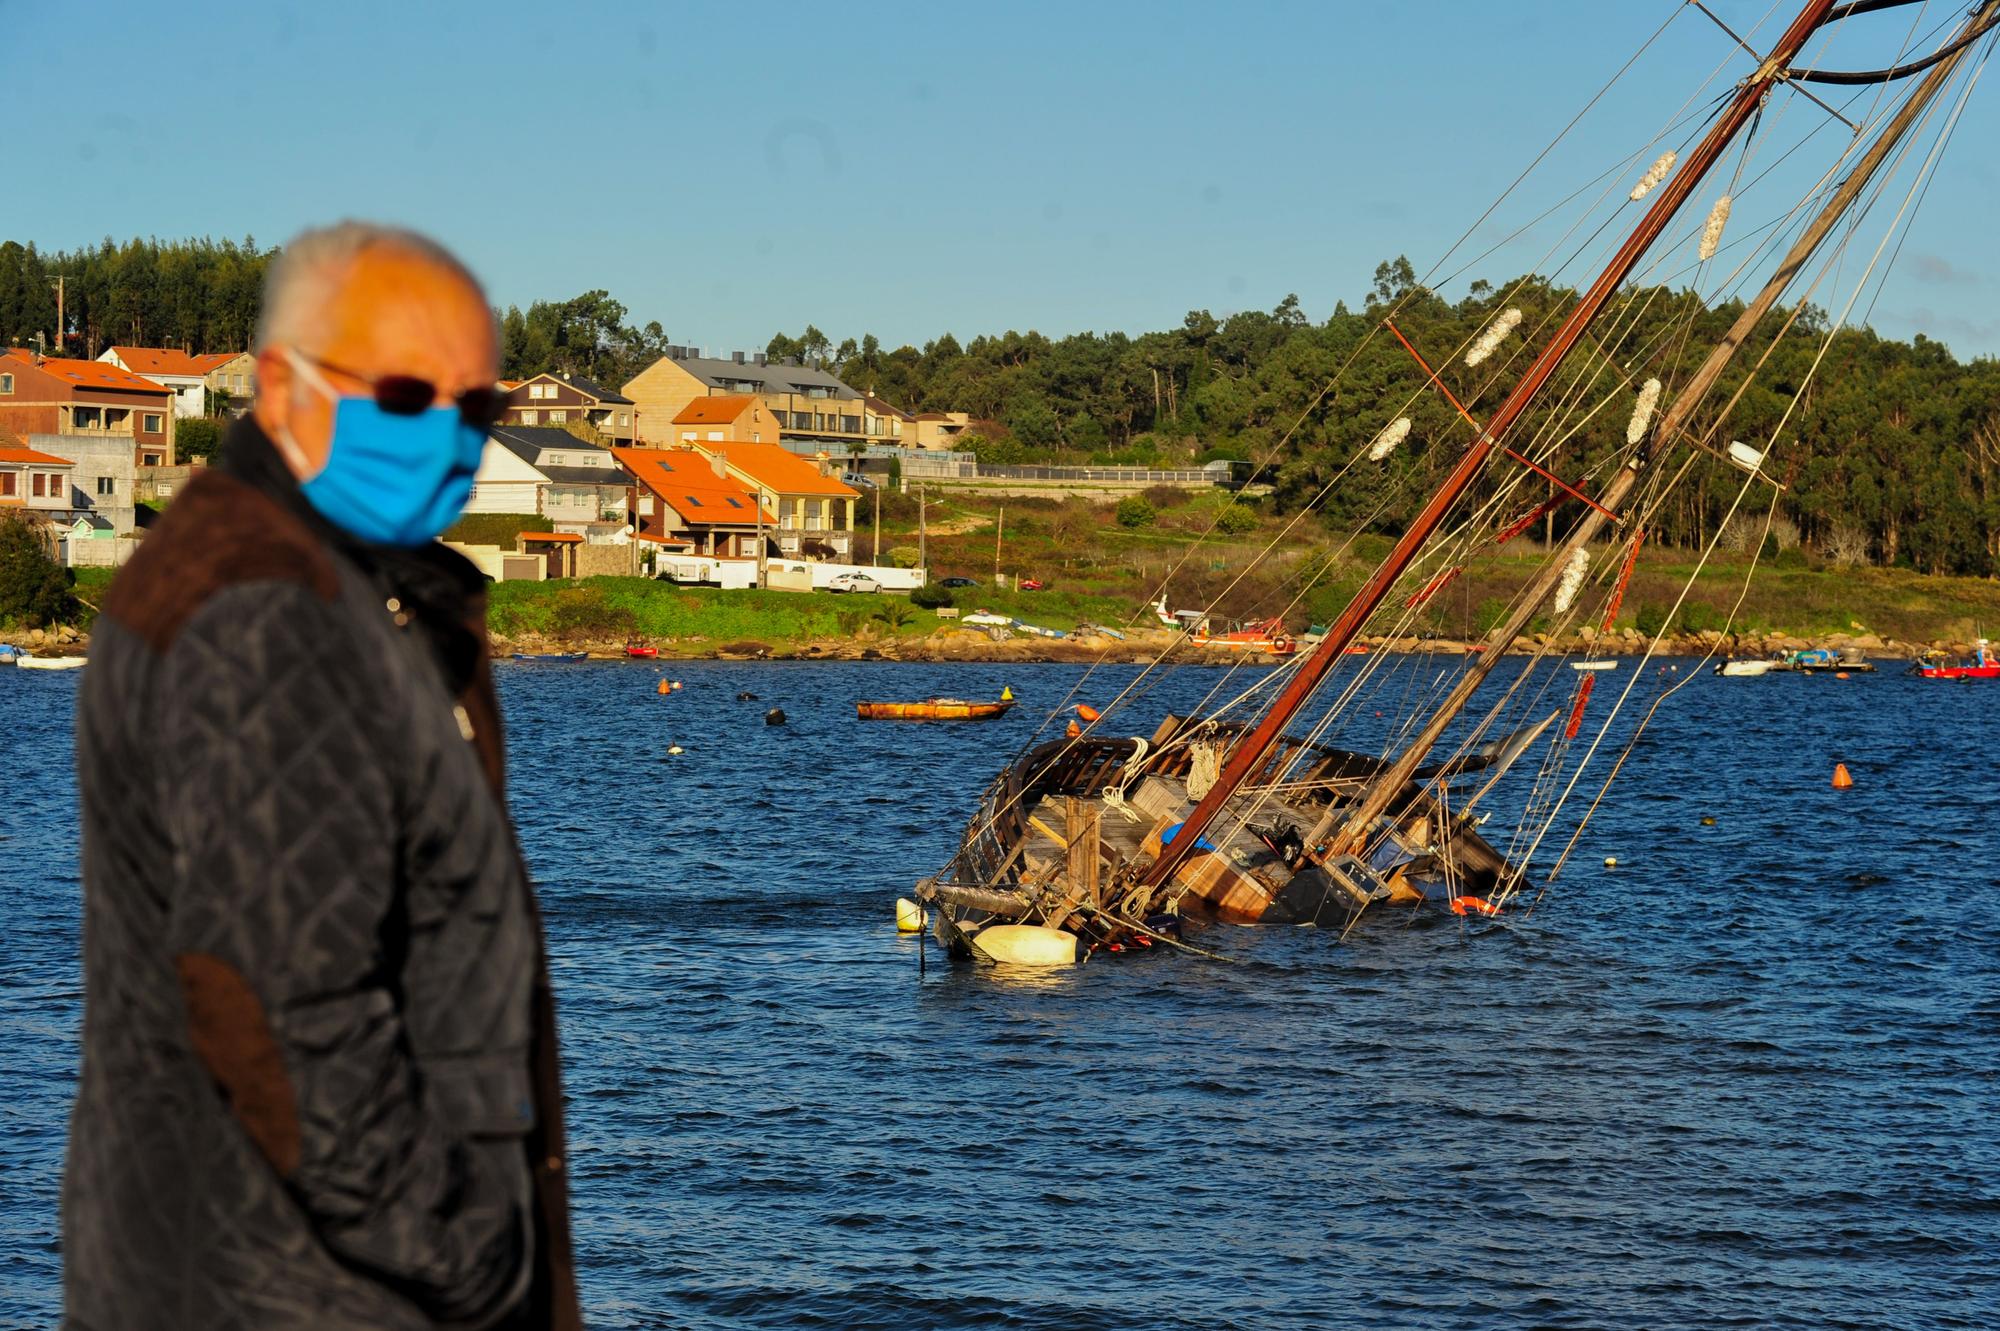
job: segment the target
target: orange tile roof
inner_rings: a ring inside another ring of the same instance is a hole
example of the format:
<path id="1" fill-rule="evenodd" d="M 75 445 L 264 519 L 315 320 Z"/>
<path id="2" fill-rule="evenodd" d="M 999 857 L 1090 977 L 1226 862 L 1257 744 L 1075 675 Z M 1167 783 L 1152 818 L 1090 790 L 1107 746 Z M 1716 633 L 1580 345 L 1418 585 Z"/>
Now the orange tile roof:
<path id="1" fill-rule="evenodd" d="M 643 532 L 635 533 L 639 540 L 665 545 L 686 546 L 691 548 L 694 544 L 692 540 Z"/>
<path id="2" fill-rule="evenodd" d="M 105 362 L 83 360 L 48 358 L 37 367 L 42 371 L 81 387 L 139 393 L 171 395 L 171 389 Z"/>
<path id="3" fill-rule="evenodd" d="M 9 357 L 33 364 L 33 352 L 26 348 L 16 346 L 8 348 L 4 354 Z"/>
<path id="4" fill-rule="evenodd" d="M 690 449 L 657 449 L 613 448 L 613 457 L 647 488 L 655 493 L 688 523 L 701 525 L 754 526 L 757 522 L 757 503 L 750 491 L 734 479 L 717 475 L 707 457 Z M 775 527 L 777 521 L 766 508 L 762 521 Z"/>
<path id="5" fill-rule="evenodd" d="M 581 534 L 571 533 L 542 533 L 520 532 L 520 540 L 527 541 L 571 543 L 580 543 L 585 539 Z"/>
<path id="6" fill-rule="evenodd" d="M 194 356 L 193 360 L 197 367 L 197 372 L 205 375 L 213 372 L 247 354 L 243 351 L 234 353 L 212 353 Z"/>
<path id="7" fill-rule="evenodd" d="M 25 447 L 0 447 L 0 463 L 73 466 L 74 462 Z"/>
<path id="8" fill-rule="evenodd" d="M 780 494 L 859 497 L 858 491 L 833 478 L 823 475 L 812 462 L 775 444 L 694 441 L 694 448 L 720 454 L 729 465 L 747 474 L 761 485 Z"/>
<path id="9" fill-rule="evenodd" d="M 201 361 L 214 359 L 206 356 L 197 357 L 178 349 L 135 347 L 116 345 L 111 348 L 130 371 L 140 375 L 167 375 L 189 377 L 204 376 L 214 365 L 203 367 Z"/>
<path id="10" fill-rule="evenodd" d="M 722 395 L 695 398 L 673 418 L 672 424 L 722 424 L 735 421 L 744 411 L 754 405 L 758 399 L 745 395 Z"/>

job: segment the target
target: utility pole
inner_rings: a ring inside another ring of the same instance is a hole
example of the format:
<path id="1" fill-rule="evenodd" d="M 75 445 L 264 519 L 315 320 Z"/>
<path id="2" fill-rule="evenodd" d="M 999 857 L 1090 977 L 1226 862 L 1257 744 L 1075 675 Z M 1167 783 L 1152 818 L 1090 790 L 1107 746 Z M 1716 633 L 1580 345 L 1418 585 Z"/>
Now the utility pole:
<path id="1" fill-rule="evenodd" d="M 877 485 L 874 490 L 873 552 L 872 557 L 872 565 L 879 567 L 880 563 L 881 486 Z"/>
<path id="2" fill-rule="evenodd" d="M 757 588 L 762 589 L 767 586 L 767 559 L 764 532 L 764 494 L 761 484 L 752 497 L 756 515 Z"/>
<path id="3" fill-rule="evenodd" d="M 994 582 L 996 586 L 1002 586 L 1001 561 L 1002 540 L 1004 532 L 1004 503 L 999 507 L 996 525 L 995 560 L 994 565 Z"/>
<path id="4" fill-rule="evenodd" d="M 58 299 L 58 315 L 56 329 L 56 343 L 58 358 L 66 355 L 65 287 L 65 277 L 60 274 L 54 284 Z"/>
<path id="5" fill-rule="evenodd" d="M 919 482 L 920 517 L 919 528 L 920 550 L 919 567 L 927 569 L 927 527 L 926 492 L 924 483 Z"/>

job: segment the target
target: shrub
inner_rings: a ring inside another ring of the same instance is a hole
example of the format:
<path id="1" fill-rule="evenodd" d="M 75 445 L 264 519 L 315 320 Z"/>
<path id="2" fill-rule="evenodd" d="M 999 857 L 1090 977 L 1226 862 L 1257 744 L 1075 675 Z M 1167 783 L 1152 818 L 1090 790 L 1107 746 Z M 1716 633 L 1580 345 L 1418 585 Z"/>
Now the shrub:
<path id="1" fill-rule="evenodd" d="M 638 630 L 637 615 L 627 607 L 610 603 L 593 587 L 566 588 L 558 593 L 550 618 L 551 631 L 560 639 L 629 637 Z"/>
<path id="2" fill-rule="evenodd" d="M 214 459 L 220 447 L 224 423 L 208 416 L 175 421 L 174 435 L 177 460 L 183 462 Z"/>
<path id="3" fill-rule="evenodd" d="M 887 626 L 892 632 L 902 629 L 914 618 L 914 612 L 907 600 L 892 597 L 885 600 L 875 612 L 873 617 Z"/>
<path id="4" fill-rule="evenodd" d="M 953 605 L 954 599 L 952 591 L 937 584 L 926 583 L 912 590 L 909 596 L 910 603 L 921 608 L 936 609 Z"/>
<path id="5" fill-rule="evenodd" d="M 1238 502 L 1222 510 L 1216 521 L 1217 530 L 1227 535 L 1243 535 L 1255 529 L 1258 524 L 1256 514 Z"/>
<path id="6" fill-rule="evenodd" d="M 34 629 L 74 620 L 79 607 L 72 590 L 74 575 L 55 560 L 41 536 L 22 518 L 9 516 L 0 518 L 0 621 L 16 621 Z"/>
<path id="7" fill-rule="evenodd" d="M 1156 521 L 1157 513 L 1153 505 L 1144 498 L 1137 496 L 1131 496 L 1119 501 L 1115 509 L 1115 519 L 1120 526 L 1135 529 L 1150 526 Z"/>
<path id="8" fill-rule="evenodd" d="M 895 568 L 908 569 L 917 567 L 921 558 L 921 553 L 917 547 L 909 546 L 894 546 L 887 553 L 890 564 Z"/>
<path id="9" fill-rule="evenodd" d="M 1635 613 L 1635 627 L 1639 633 L 1648 638 L 1657 637 L 1665 627 L 1668 611 L 1666 607 L 1650 604 L 1645 604 L 1638 607 Z"/>

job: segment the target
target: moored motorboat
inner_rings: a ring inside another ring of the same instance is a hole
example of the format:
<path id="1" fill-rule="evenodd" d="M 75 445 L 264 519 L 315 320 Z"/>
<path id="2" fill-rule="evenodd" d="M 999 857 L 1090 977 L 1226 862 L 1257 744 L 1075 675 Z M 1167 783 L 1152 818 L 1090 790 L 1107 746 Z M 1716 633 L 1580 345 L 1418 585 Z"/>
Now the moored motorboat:
<path id="1" fill-rule="evenodd" d="M 976 702 L 950 698 L 934 698 L 918 702 L 856 702 L 858 719 L 921 720 L 968 720 L 991 719 L 1002 716 L 1017 704 L 1014 700 Z"/>
<path id="2" fill-rule="evenodd" d="M 1721 661 L 1715 666 L 1714 673 L 1730 678 L 1760 677 L 1777 668 L 1778 664 L 1775 660 L 1744 658 Z"/>
<path id="3" fill-rule="evenodd" d="M 24 655 L 19 657 L 16 663 L 20 669 L 63 670 L 80 668 L 87 663 L 87 658 L 79 656 L 63 656 L 43 657 Z"/>
<path id="4" fill-rule="evenodd" d="M 627 641 L 624 648 L 625 655 L 630 658 L 641 659 L 653 659 L 658 657 L 660 649 L 642 639 L 635 638 Z"/>
<path id="5" fill-rule="evenodd" d="M 550 653 L 532 653 L 514 652 L 511 658 L 518 661 L 568 663 L 588 660 L 588 652 Z"/>

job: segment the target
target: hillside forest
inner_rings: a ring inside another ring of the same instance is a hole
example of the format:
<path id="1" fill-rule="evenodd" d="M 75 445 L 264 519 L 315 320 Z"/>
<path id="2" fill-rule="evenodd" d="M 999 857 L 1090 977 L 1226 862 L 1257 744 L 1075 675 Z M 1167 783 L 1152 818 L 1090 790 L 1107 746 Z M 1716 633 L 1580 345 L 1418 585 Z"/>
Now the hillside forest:
<path id="1" fill-rule="evenodd" d="M 1420 287 L 1409 261 L 1381 263 L 1366 293 L 1317 320 L 1289 296 L 1270 311 L 1189 312 L 1178 328 L 1140 334 L 1084 332 L 1058 338 L 1012 331 L 888 348 L 872 334 L 835 340 L 814 326 L 770 339 L 768 353 L 825 365 L 854 387 L 911 410 L 964 410 L 983 422 L 971 446 L 984 460 L 1164 464 L 1225 458 L 1269 463 L 1273 505 L 1283 511 L 1317 500 L 1330 527 L 1394 531 L 1416 510 L 1431 478 L 1463 449 L 1470 431 L 1395 340 L 1377 334 L 1385 312 L 1440 365 L 1507 307 L 1521 308 L 1528 331 L 1561 317 L 1576 293 L 1532 275 L 1502 283 L 1474 282 L 1457 301 Z M 1906 343 L 1853 327 L 1828 335 L 1825 314 L 1808 306 L 1781 339 L 1786 312 L 1774 312 L 1690 426 L 1695 434 L 1778 445 L 1771 466 L 1786 482 L 1776 506 L 1786 537 L 1838 562 L 1894 565 L 1934 574 L 2000 575 L 2000 360 L 1958 360 L 1944 344 L 1920 334 Z M 0 345 L 33 345 L 38 332 L 55 351 L 56 278 L 62 276 L 66 354 L 92 358 L 110 344 L 164 345 L 200 352 L 242 349 L 253 337 L 264 271 L 277 252 L 244 240 L 132 240 L 68 252 L 0 241 Z M 506 378 L 560 370 L 619 386 L 661 355 L 670 338 L 657 320 L 637 327 L 607 290 L 497 311 Z M 1741 309 L 1731 302 L 1709 307 L 1689 291 L 1640 288 L 1626 290 L 1598 326 L 1618 329 L 1617 356 L 1631 376 L 1684 380 Z M 1672 499 L 1652 515 L 1652 539 L 1685 548 L 1717 528 L 1742 476 L 1708 454 L 1695 454 Z M 1582 480 L 1623 447 L 1626 405 L 1579 414 L 1559 467 Z M 1474 374 L 1455 361 L 1440 372 L 1474 411 L 1497 404 L 1527 359 L 1515 354 Z M 1410 440 L 1381 464 L 1336 475 L 1412 399 Z M 1718 430 L 1712 412 L 1733 397 L 1736 404 Z"/>

